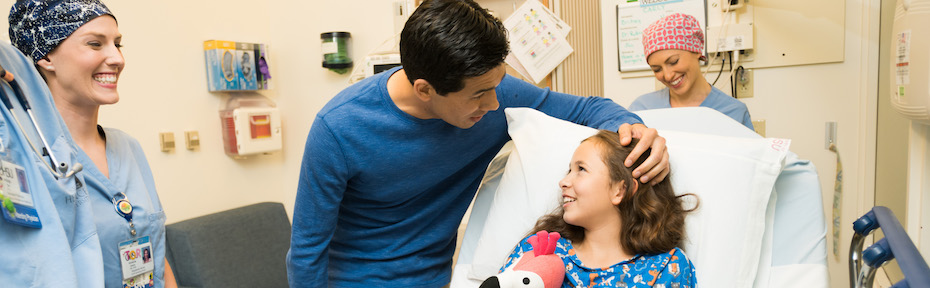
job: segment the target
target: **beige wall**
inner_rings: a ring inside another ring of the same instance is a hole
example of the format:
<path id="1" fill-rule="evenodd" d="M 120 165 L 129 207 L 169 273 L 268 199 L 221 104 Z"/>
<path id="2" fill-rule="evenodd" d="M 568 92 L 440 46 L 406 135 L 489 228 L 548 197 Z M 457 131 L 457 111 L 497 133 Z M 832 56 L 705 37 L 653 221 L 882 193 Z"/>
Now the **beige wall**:
<path id="1" fill-rule="evenodd" d="M 210 213 L 263 201 L 283 202 L 290 212 L 296 194 L 297 176 L 306 136 L 316 112 L 334 95 L 348 84 L 346 75 L 338 75 L 320 67 L 320 33 L 331 31 L 350 31 L 353 37 L 353 50 L 356 63 L 371 49 L 393 35 L 393 21 L 390 16 L 390 2 L 375 0 L 307 1 L 272 0 L 264 2 L 235 0 L 219 1 L 185 1 L 173 0 L 147 1 L 103 0 L 117 17 L 124 44 L 123 52 L 127 65 L 119 80 L 120 103 L 101 108 L 100 125 L 122 129 L 139 140 L 155 175 L 156 185 L 170 223 Z M 207 92 L 202 42 L 210 39 L 265 43 L 270 45 L 270 65 L 275 86 L 273 90 L 261 92 L 277 103 L 282 112 L 284 149 L 278 153 L 235 161 L 223 153 L 218 112 L 229 95 Z M 174 132 L 179 146 L 173 153 L 160 152 L 158 132 Z M 188 130 L 200 131 L 201 150 L 188 152 L 180 141 Z M 14 0 L 1 0 L 0 7 L 8 12 Z M 1 37 L 8 42 L 7 25 L 3 24 Z"/>
<path id="2" fill-rule="evenodd" d="M 379 46 L 394 35 L 391 1 L 375 0 L 310 1 L 273 0 L 274 6 L 270 27 L 273 47 L 277 58 L 274 62 L 280 69 L 277 73 L 277 89 L 280 96 L 280 103 L 285 119 L 285 154 L 283 168 L 279 176 L 270 178 L 277 182 L 283 182 L 281 189 L 284 198 L 280 200 L 291 211 L 295 199 L 299 168 L 307 135 L 316 113 L 336 94 L 349 85 L 347 75 L 339 75 L 321 67 L 320 33 L 334 31 L 347 31 L 352 33 L 353 49 L 353 57 L 356 65 L 362 64 L 364 56 L 376 49 L 383 50 L 385 46 Z"/>
<path id="3" fill-rule="evenodd" d="M 864 1 L 846 0 L 845 61 L 841 63 L 775 68 L 754 69 L 755 97 L 744 99 L 754 120 L 766 119 L 766 137 L 792 138 L 791 149 L 803 159 L 811 160 L 816 166 L 821 181 L 826 219 L 831 219 L 832 201 L 836 156 L 824 148 L 824 122 L 837 121 L 837 141 L 844 168 L 844 190 L 841 237 L 840 260 L 830 257 L 832 287 L 848 287 L 847 256 L 852 231 L 850 224 L 874 204 L 874 140 L 877 81 L 878 29 L 878 1 Z M 637 96 L 655 90 L 654 77 L 622 79 L 615 64 L 605 65 L 605 95 L 624 106 L 631 103 Z M 615 11 L 618 0 L 601 0 L 604 47 L 604 63 L 617 63 Z M 828 240 L 828 251 L 832 251 L 832 240 Z"/>
<path id="4" fill-rule="evenodd" d="M 902 172 L 907 170 L 908 156 L 908 136 L 910 120 L 906 118 L 893 109 L 890 101 L 892 92 L 890 85 L 891 80 L 890 76 L 891 46 L 893 20 L 895 12 L 895 1 L 882 1 L 882 21 L 881 29 L 882 35 L 880 43 L 881 56 L 887 56 L 881 58 L 879 75 L 877 139 L 875 198 L 876 205 L 889 207 L 905 227 L 907 227 L 906 211 L 907 193 L 907 174 Z"/>

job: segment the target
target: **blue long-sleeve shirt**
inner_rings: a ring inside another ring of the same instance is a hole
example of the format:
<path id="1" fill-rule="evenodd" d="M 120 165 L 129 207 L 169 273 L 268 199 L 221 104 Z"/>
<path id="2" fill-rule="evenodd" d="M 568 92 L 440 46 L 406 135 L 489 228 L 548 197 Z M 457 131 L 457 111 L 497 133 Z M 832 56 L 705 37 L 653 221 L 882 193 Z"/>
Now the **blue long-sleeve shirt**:
<path id="1" fill-rule="evenodd" d="M 290 287 L 439 287 L 449 283 L 457 228 L 476 191 L 485 170 L 492 158 L 509 139 L 504 107 L 531 107 L 552 116 L 595 128 L 615 130 L 623 123 L 641 123 L 640 118 L 606 98 L 573 96 L 540 88 L 507 75 L 496 89 L 501 108 L 487 113 L 482 120 L 469 129 L 460 129 L 439 119 L 418 119 L 402 111 L 393 103 L 387 90 L 387 80 L 399 67 L 369 78 L 346 89 L 333 98 L 317 115 L 307 139 L 299 180 L 293 219 L 291 247 L 286 258 Z"/>

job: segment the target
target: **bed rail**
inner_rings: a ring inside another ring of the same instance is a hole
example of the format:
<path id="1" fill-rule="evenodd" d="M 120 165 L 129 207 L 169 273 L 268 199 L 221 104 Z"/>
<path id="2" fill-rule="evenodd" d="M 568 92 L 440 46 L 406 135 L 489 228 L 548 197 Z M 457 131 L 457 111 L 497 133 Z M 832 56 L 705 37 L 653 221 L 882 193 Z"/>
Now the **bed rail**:
<path id="1" fill-rule="evenodd" d="M 898 264 L 904 274 L 905 278 L 892 286 L 892 288 L 917 287 L 930 287 L 930 268 L 925 261 L 891 210 L 882 206 L 877 206 L 853 223 L 854 233 L 851 243 L 849 264 L 850 274 L 850 284 L 852 288 L 872 287 L 876 270 L 892 259 L 897 259 Z M 885 237 L 863 250 L 864 238 L 877 228 L 881 228 Z"/>

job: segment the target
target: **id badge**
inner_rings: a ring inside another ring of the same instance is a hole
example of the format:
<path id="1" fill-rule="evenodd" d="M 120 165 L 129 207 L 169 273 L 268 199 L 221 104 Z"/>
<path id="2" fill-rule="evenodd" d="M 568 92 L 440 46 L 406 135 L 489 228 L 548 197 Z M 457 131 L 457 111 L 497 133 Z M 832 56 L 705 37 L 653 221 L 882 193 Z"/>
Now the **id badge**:
<path id="1" fill-rule="evenodd" d="M 154 261 L 153 257 L 154 253 L 152 244 L 149 236 L 139 238 L 125 241 L 119 243 L 119 254 L 122 271 L 123 287 L 142 288 L 154 287 Z"/>
<path id="2" fill-rule="evenodd" d="M 24 168 L 6 159 L 8 157 L 3 157 L 0 161 L 0 201 L 2 201 L 2 212 L 4 219 L 11 223 L 32 228 L 41 228 L 41 224 L 38 213 L 34 206 L 32 193 L 29 189 L 28 180 Z"/>

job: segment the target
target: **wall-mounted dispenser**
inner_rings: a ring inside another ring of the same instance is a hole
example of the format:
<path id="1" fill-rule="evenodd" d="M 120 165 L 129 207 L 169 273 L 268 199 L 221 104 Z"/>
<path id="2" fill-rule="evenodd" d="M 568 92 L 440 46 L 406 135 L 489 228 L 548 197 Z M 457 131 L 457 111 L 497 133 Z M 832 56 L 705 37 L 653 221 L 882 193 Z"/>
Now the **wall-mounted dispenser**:
<path id="1" fill-rule="evenodd" d="M 267 63 L 267 53 L 265 44 L 215 40 L 204 41 L 204 52 L 209 92 L 224 91 L 245 91 L 270 89 L 270 74 Z"/>
<path id="2" fill-rule="evenodd" d="M 321 33 L 321 51 L 323 56 L 322 67 L 329 69 L 337 73 L 342 74 L 348 73 L 353 64 L 350 51 L 351 35 L 349 32 L 327 32 L 325 33 Z"/>

